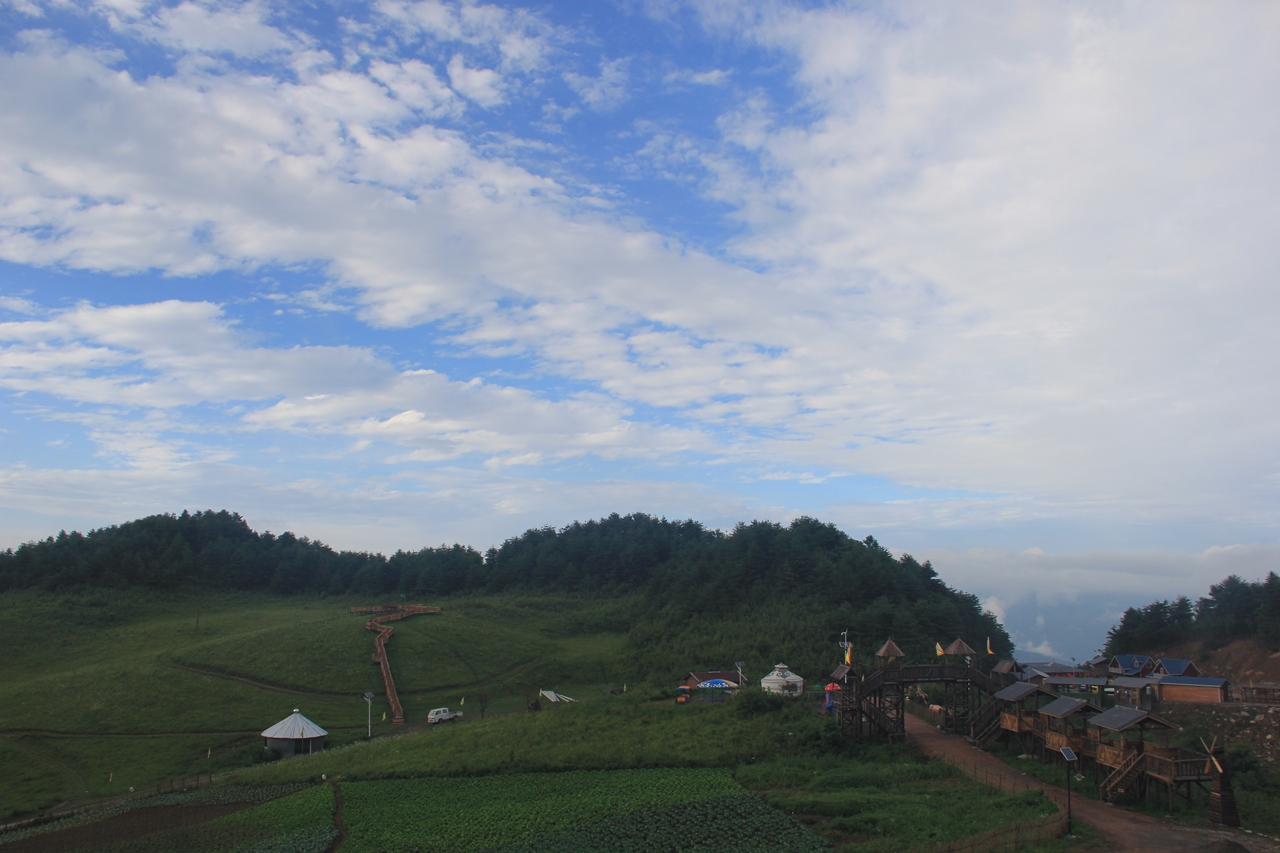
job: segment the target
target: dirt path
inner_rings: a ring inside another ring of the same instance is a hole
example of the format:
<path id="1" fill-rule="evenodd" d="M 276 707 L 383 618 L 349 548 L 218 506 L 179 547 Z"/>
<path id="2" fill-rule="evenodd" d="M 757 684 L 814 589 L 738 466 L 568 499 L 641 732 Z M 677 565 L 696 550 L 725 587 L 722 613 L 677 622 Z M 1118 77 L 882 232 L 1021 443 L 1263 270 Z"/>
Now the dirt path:
<path id="1" fill-rule="evenodd" d="M 1228 839 L 1244 845 L 1255 853 L 1280 853 L 1280 847 L 1257 837 L 1229 830 L 1216 831 L 1185 828 L 1144 815 L 1107 805 L 1098 800 L 1072 796 L 1073 818 L 1083 822 L 1101 833 L 1111 844 L 1113 850 L 1127 853 L 1189 853 L 1221 839 Z M 906 714 L 906 729 L 909 739 L 927 753 L 950 761 L 978 780 L 1010 790 L 1032 787 L 1040 788 L 1055 801 L 1065 807 L 1066 793 L 1064 788 L 1041 782 L 1011 767 L 985 751 L 977 749 L 958 737 L 943 733 L 932 725 L 912 715 Z"/>
<path id="2" fill-rule="evenodd" d="M 347 838 L 342 816 L 343 806 L 343 799 L 340 785 L 335 781 L 331 781 L 330 784 L 333 790 L 335 799 L 334 825 L 338 835 L 327 849 L 326 853 L 336 853 Z"/>

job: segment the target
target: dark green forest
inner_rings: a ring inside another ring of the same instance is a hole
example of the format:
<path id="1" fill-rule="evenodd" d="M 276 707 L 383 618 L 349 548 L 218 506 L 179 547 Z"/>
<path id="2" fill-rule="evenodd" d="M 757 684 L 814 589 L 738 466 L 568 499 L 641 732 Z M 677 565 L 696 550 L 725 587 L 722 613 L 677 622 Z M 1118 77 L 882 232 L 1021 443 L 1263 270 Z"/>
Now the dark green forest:
<path id="1" fill-rule="evenodd" d="M 256 533 L 238 513 L 185 511 L 179 515 L 158 515 L 85 533 L 65 533 L 0 553 L 0 590 L 33 589 L 64 592 L 99 587 L 165 590 L 255 591 L 282 594 L 393 596 L 433 602 L 454 595 L 501 594 L 628 598 L 635 605 L 612 610 L 608 623 L 583 626 L 583 630 L 627 632 L 637 675 L 662 674 L 683 667 L 727 667 L 744 654 L 772 655 L 816 677 L 836 663 L 834 644 L 845 630 L 863 660 L 887 637 L 893 637 L 912 659 L 929 660 L 935 642 L 946 644 L 958 636 L 981 650 L 989 637 L 996 656 L 1011 656 L 1012 642 L 993 616 L 984 612 L 975 596 L 946 586 L 929 563 L 922 564 L 908 555 L 896 558 L 870 536 L 859 542 L 830 524 L 803 517 L 786 526 L 757 521 L 723 532 L 690 520 L 674 521 L 636 514 L 530 530 L 483 554 L 462 544 L 384 554 L 334 550 L 321 542 L 289 534 Z"/>
<path id="2" fill-rule="evenodd" d="M 1280 649 L 1280 578 L 1272 571 L 1264 580 L 1248 582 L 1233 574 L 1210 588 L 1209 595 L 1193 603 L 1182 595 L 1172 601 L 1157 601 L 1141 608 L 1130 608 L 1125 611 L 1120 622 L 1108 633 L 1107 654 L 1130 653 L 1162 648 L 1191 640 L 1199 640 L 1216 649 L 1236 639 L 1258 637 L 1272 650 Z"/>

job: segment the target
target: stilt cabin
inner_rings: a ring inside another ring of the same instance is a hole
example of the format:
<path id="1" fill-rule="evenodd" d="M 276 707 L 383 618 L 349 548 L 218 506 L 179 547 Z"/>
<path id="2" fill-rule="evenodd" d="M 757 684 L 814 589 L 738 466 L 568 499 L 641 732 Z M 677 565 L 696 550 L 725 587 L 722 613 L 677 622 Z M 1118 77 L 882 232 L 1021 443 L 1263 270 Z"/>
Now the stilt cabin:
<path id="1" fill-rule="evenodd" d="M 1056 752 L 1064 747 L 1069 747 L 1077 752 L 1081 752 L 1086 739 L 1085 726 L 1088 715 L 1100 714 L 1103 710 L 1096 705 L 1081 698 L 1063 697 L 1051 702 L 1038 710 L 1034 724 L 1037 736 L 1043 739 L 1046 751 Z"/>
<path id="2" fill-rule="evenodd" d="M 1001 730 L 1013 734 L 1024 751 L 1029 750 L 1036 731 L 1035 724 L 1041 707 L 1059 698 L 1056 694 L 1040 685 L 1026 682 L 1019 682 L 1004 688 L 993 695 L 993 699 L 1002 702 L 1000 725 Z"/>

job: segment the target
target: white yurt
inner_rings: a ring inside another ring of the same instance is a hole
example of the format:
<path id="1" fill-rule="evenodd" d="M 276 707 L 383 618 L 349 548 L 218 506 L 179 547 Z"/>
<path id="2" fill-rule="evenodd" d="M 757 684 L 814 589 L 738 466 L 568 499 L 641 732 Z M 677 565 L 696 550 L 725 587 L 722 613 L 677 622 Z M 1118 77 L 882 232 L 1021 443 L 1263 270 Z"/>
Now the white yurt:
<path id="1" fill-rule="evenodd" d="M 264 740 L 264 748 L 276 750 L 282 757 L 286 757 L 323 751 L 326 731 L 301 714 L 299 709 L 294 709 L 291 715 L 261 733 Z"/>
<path id="2" fill-rule="evenodd" d="M 805 683 L 804 679 L 790 671 L 784 663 L 778 663 L 770 673 L 761 679 L 761 687 L 765 692 L 789 695 L 795 695 L 803 692 Z"/>

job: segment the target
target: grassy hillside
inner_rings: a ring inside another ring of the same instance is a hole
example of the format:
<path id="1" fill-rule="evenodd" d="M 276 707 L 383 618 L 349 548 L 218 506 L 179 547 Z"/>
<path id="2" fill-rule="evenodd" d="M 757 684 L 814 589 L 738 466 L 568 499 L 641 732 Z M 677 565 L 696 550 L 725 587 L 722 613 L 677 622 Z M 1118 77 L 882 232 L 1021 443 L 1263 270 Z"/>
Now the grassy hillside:
<path id="1" fill-rule="evenodd" d="M 830 719 L 813 713 L 804 701 L 742 696 L 733 704 L 676 706 L 670 701 L 652 702 L 630 694 L 604 697 L 537 713 L 477 719 L 342 747 L 240 772 L 225 798 L 238 790 L 311 791 L 308 801 L 324 804 L 322 779 L 342 790 L 347 850 L 612 852 L 621 850 L 684 849 L 695 835 L 707 852 L 824 850 L 816 833 L 848 851 L 898 851 L 970 835 L 1003 823 L 1040 818 L 1057 810 L 1036 791 L 1005 795 L 965 778 L 947 764 L 927 761 L 907 747 L 843 742 Z M 258 848 L 268 830 L 296 837 L 286 849 L 320 852 L 326 839 L 314 817 L 294 814 L 289 828 L 255 817 L 255 812 L 280 812 L 265 806 L 212 822 L 203 833 L 178 828 L 138 841 L 102 843 L 100 853 L 159 853 L 167 842 L 192 841 L 188 849 L 220 853 Z"/>
<path id="2" fill-rule="evenodd" d="M 361 616 L 348 615 L 348 606 L 370 602 L 368 598 L 334 599 L 256 594 L 219 595 L 97 590 L 81 595 L 42 595 L 10 591 L 0 600 L 0 722 L 0 820 L 77 797 L 108 797 L 176 776 L 220 771 L 252 763 L 262 751 L 256 734 L 297 707 L 330 731 L 330 743 L 348 743 L 365 736 L 366 706 L 355 694 L 374 691 L 374 733 L 385 733 L 383 685 L 371 658 L 374 644 Z M 464 709 L 478 717 L 478 690 L 492 693 L 491 714 L 524 708 L 524 694 L 545 687 L 588 698 L 624 681 L 619 655 L 626 635 L 597 630 L 624 601 L 605 605 L 546 599 L 494 598 L 447 602 L 445 613 L 398 622 L 389 650 L 409 725 L 421 722 L 430 708 L 472 698 Z"/>
<path id="3" fill-rule="evenodd" d="M 316 784 L 323 775 L 352 787 L 352 849 L 381 849 L 377 832 L 391 831 L 378 803 L 440 798 L 450 779 L 498 779 L 477 785 L 497 806 L 483 845 L 496 850 L 613 849 L 629 838 L 720 819 L 718 837 L 726 841 L 747 824 L 814 839 L 750 792 L 757 790 L 833 838 L 892 851 L 1045 812 L 1046 803 L 1011 799 L 988 812 L 992 794 L 899 748 L 871 752 L 849 744 L 808 703 L 742 696 L 733 705 L 677 707 L 669 699 L 677 680 L 689 669 L 742 667 L 754 681 L 780 660 L 819 684 L 839 659 L 835 642 L 846 629 L 860 658 L 891 634 L 909 652 L 931 658 L 933 643 L 959 637 L 1007 650 L 1009 638 L 973 596 L 948 587 L 930 567 L 807 518 L 786 527 L 755 522 L 726 533 L 640 515 L 530 531 L 483 555 L 459 545 L 391 555 L 338 552 L 302 536 L 259 534 L 231 513 L 185 513 L 33 542 L 0 557 L 0 696 L 0 820 L 61 804 L 117 795 L 184 775 L 235 773 L 236 784 Z M 556 786 L 528 774 L 645 772 L 710 770 L 742 780 L 701 799 L 653 802 L 644 813 L 578 808 L 570 795 L 531 812 L 529 796 Z M 404 600 L 439 605 L 442 613 L 397 622 L 388 651 L 409 726 L 389 727 L 371 635 L 351 606 Z M 266 764 L 258 733 L 295 707 L 329 731 L 329 750 L 314 757 Z M 431 708 L 445 705 L 467 712 L 460 722 L 416 732 Z M 547 687 L 581 701 L 523 714 L 528 700 Z M 263 830 L 226 817 L 218 838 L 263 840 Z M 118 852 L 195 838 L 190 829 L 174 828 L 169 834 Z M 366 690 L 375 694 L 373 743 L 365 743 Z M 403 840 L 439 834 L 412 821 L 396 831 Z M 301 847 L 325 845 L 329 836 L 309 824 Z M 513 820 L 538 830 L 512 834 Z"/>

